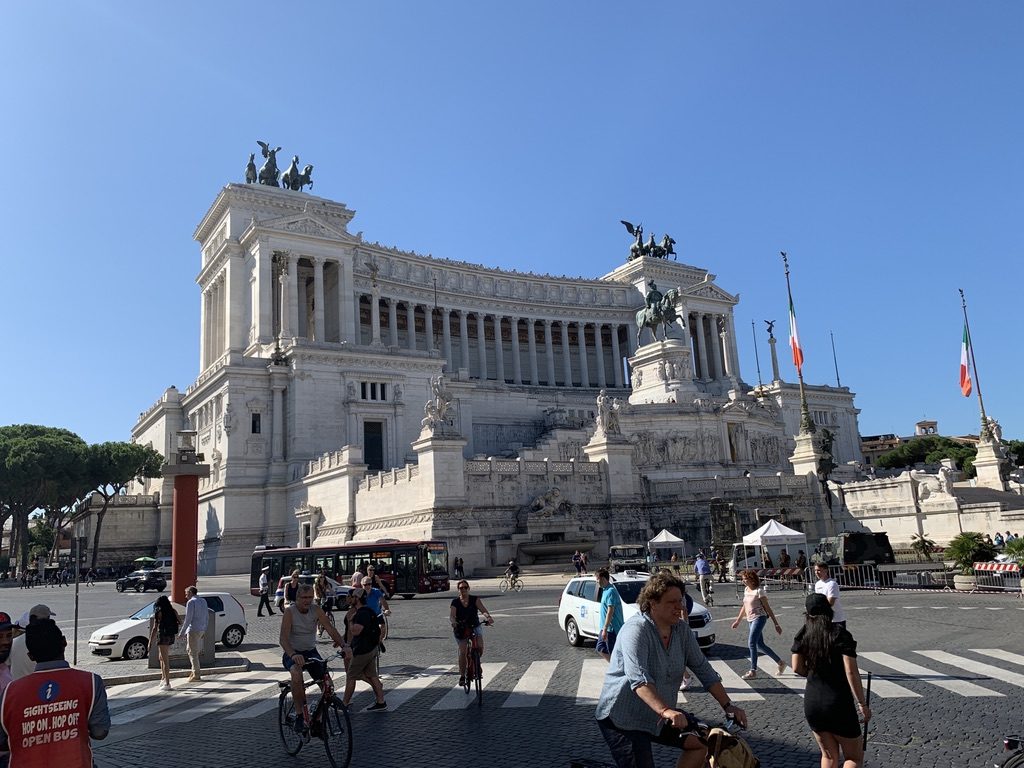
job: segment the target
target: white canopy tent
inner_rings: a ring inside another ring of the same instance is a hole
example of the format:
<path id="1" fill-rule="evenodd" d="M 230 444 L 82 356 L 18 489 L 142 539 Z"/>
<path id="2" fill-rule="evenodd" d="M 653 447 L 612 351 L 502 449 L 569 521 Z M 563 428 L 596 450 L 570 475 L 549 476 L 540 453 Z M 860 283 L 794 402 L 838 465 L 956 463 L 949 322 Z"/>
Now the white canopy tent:
<path id="1" fill-rule="evenodd" d="M 780 553 L 785 550 L 790 555 L 791 564 L 796 562 L 798 554 L 794 550 L 801 547 L 807 549 L 806 537 L 804 533 L 787 527 L 772 519 L 754 531 L 744 536 L 741 544 L 733 544 L 733 573 L 746 568 L 765 568 L 764 553 L 768 554 L 774 567 L 780 567 Z"/>
<path id="2" fill-rule="evenodd" d="M 653 552 L 659 549 L 681 550 L 684 560 L 686 555 L 686 544 L 685 540 L 672 534 L 666 529 L 662 529 L 659 533 L 648 542 L 648 551 Z"/>

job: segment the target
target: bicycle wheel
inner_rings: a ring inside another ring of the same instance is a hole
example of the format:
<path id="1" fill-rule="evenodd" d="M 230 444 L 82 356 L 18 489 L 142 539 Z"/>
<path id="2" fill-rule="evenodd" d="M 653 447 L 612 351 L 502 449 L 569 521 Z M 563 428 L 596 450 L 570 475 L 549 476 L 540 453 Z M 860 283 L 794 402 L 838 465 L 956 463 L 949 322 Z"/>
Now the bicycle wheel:
<path id="1" fill-rule="evenodd" d="M 523 583 L 522 579 L 517 579 L 515 583 L 514 588 L 517 593 L 522 591 L 523 587 Z"/>
<path id="2" fill-rule="evenodd" d="M 503 578 L 499 584 L 499 592 L 503 593 L 507 592 L 509 588 L 509 582 L 507 578 Z"/>
<path id="3" fill-rule="evenodd" d="M 471 654 L 473 658 L 473 666 L 475 670 L 474 681 L 478 703 L 478 706 L 482 707 L 482 666 L 480 658 L 480 652 L 476 649 L 472 649 Z"/>
<path id="4" fill-rule="evenodd" d="M 296 713 L 290 688 L 284 688 L 279 696 L 278 709 L 278 720 L 280 737 L 285 750 L 291 756 L 297 755 L 304 743 L 302 736 L 295 731 Z"/>
<path id="5" fill-rule="evenodd" d="M 471 648 L 467 650 L 467 654 L 465 670 L 465 675 L 463 679 L 463 686 L 466 693 L 469 693 L 476 675 L 475 662 L 474 654 Z"/>
<path id="6" fill-rule="evenodd" d="M 389 634 L 389 621 L 387 616 L 383 614 L 380 615 L 383 620 L 381 627 L 381 636 L 380 638 L 382 642 L 387 639 Z"/>
<path id="7" fill-rule="evenodd" d="M 322 711 L 324 747 L 329 761 L 334 768 L 348 768 L 352 756 L 353 740 L 348 710 L 338 702 L 332 702 L 324 706 Z"/>

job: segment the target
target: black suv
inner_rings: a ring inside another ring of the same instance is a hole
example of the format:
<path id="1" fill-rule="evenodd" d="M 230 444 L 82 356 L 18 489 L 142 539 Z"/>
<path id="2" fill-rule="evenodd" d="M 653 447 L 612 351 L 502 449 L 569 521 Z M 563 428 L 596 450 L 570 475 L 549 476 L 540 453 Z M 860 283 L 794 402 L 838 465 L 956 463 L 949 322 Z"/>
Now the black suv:
<path id="1" fill-rule="evenodd" d="M 162 593 L 168 584 L 162 572 L 154 570 L 140 570 L 131 573 L 127 576 L 117 580 L 115 583 L 115 587 L 118 592 L 123 592 L 133 588 L 136 592 L 143 592 L 152 589 Z"/>

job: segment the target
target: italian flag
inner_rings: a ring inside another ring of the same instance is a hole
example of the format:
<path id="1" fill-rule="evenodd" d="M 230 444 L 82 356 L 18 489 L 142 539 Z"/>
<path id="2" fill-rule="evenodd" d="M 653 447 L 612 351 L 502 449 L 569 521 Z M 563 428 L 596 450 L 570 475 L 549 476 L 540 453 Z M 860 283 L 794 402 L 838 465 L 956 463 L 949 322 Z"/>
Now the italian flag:
<path id="1" fill-rule="evenodd" d="M 802 366 L 804 359 L 803 351 L 800 345 L 798 334 L 794 306 L 790 297 L 789 312 L 790 336 L 789 340 L 792 351 L 794 365 L 797 369 L 798 373 L 802 373 Z"/>
<path id="2" fill-rule="evenodd" d="M 972 383 L 970 375 L 969 362 L 969 351 L 970 341 L 966 322 L 963 331 L 960 365 L 960 388 L 962 393 L 965 397 L 969 397 L 972 392 Z"/>

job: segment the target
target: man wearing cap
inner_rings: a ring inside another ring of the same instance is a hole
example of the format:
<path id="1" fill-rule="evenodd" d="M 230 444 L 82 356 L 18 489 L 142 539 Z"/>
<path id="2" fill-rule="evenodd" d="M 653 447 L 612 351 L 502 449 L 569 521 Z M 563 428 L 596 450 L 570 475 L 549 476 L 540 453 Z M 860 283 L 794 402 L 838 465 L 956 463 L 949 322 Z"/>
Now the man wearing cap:
<path id="1" fill-rule="evenodd" d="M 27 626 L 25 635 L 28 652 L 37 665 L 33 674 L 10 683 L 0 700 L 0 748 L 9 747 L 11 768 L 43 768 L 48 765 L 64 768 L 93 768 L 93 758 L 90 738 L 103 739 L 108 735 L 111 723 L 104 683 L 98 674 L 73 668 L 63 659 L 67 641 L 52 619 L 37 619 Z"/>
<path id="2" fill-rule="evenodd" d="M 24 633 L 13 639 L 10 652 L 9 665 L 13 679 L 19 679 L 35 671 L 36 663 L 29 656 L 26 644 L 26 637 Z M 37 604 L 19 619 L 19 625 L 24 631 L 36 621 L 49 619 L 56 616 L 46 604 Z"/>
<path id="3" fill-rule="evenodd" d="M 262 611 L 265 605 L 269 616 L 274 614 L 269 599 L 269 579 L 268 574 L 270 570 L 270 566 L 264 566 L 261 570 L 261 574 L 259 580 L 260 600 L 258 608 L 257 615 L 261 617 L 264 615 Z"/>

